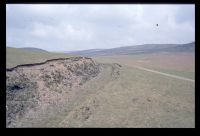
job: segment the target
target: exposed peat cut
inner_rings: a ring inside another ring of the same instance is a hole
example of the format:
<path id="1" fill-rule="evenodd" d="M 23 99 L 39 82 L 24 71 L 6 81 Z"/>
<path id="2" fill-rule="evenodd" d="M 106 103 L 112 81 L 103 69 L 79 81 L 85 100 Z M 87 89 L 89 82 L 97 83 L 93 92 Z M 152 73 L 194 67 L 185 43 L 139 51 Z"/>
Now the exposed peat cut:
<path id="1" fill-rule="evenodd" d="M 64 58 L 49 60 L 45 62 L 41 63 L 29 64 L 19 65 L 13 68 L 7 69 L 6 76 L 6 92 L 7 122 L 7 126 L 15 124 L 16 120 L 22 118 L 28 110 L 33 109 L 38 106 L 42 102 L 46 100 L 47 102 L 54 101 L 53 96 L 48 96 L 52 91 L 52 95 L 58 94 L 64 94 L 80 86 L 81 86 L 89 80 L 98 75 L 99 71 L 99 64 L 96 64 L 91 58 L 81 57 L 76 57 L 72 58 Z"/>

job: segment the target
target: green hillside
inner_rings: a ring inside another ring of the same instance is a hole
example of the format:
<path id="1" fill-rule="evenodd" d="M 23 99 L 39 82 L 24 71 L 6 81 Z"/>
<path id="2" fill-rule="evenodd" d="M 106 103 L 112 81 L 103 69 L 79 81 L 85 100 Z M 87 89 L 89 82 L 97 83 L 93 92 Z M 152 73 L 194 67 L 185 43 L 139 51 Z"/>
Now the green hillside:
<path id="1" fill-rule="evenodd" d="M 20 49 L 10 47 L 6 47 L 6 67 L 9 68 L 13 67 L 20 64 L 24 64 L 35 63 L 42 62 L 49 59 L 62 58 L 72 57 L 72 55 L 68 55 L 63 53 L 57 53 L 43 52 L 39 52 L 31 51 Z"/>
<path id="2" fill-rule="evenodd" d="M 17 49 L 22 49 L 28 51 L 41 52 L 49 52 L 47 51 L 42 49 L 29 47 L 25 47 L 23 48 L 19 48 Z"/>

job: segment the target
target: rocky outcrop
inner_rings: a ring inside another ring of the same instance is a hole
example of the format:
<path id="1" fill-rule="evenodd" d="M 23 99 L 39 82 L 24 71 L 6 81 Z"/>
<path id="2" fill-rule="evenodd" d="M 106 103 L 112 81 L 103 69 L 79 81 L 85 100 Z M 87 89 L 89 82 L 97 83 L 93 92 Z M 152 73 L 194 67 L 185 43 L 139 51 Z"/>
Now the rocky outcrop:
<path id="1" fill-rule="evenodd" d="M 44 90 L 52 91 L 60 94 L 66 93 L 74 88 L 81 86 L 89 80 L 98 75 L 99 71 L 99 65 L 94 62 L 91 58 L 81 57 L 75 57 L 73 58 L 63 58 L 51 60 L 47 60 L 46 62 L 40 63 L 31 64 L 19 65 L 13 68 L 7 69 L 6 76 L 6 95 L 7 117 L 7 126 L 14 124 L 16 120 L 24 116 L 27 110 L 37 107 L 39 103 L 43 100 L 43 95 L 47 95 Z M 49 101 L 51 100 L 49 96 Z"/>

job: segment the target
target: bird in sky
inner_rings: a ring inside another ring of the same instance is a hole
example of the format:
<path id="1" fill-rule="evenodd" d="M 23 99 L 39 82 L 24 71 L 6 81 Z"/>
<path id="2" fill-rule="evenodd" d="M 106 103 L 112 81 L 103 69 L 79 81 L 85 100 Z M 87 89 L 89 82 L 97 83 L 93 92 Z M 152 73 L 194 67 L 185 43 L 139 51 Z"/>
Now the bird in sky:
<path id="1" fill-rule="evenodd" d="M 155 25 L 158 27 L 158 24 Z"/>

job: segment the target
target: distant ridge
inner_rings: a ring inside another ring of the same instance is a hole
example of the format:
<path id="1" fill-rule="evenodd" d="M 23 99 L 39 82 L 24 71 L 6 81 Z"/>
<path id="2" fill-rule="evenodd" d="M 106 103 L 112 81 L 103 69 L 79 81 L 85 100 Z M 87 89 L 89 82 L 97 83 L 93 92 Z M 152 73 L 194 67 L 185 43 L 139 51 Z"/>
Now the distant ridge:
<path id="1" fill-rule="evenodd" d="M 61 58 L 68 58 L 73 56 L 63 53 L 58 53 L 48 52 L 44 50 L 32 49 L 28 48 L 28 50 L 26 49 L 20 48 L 6 47 L 6 68 L 11 68 L 17 66 L 17 65 L 26 64 L 38 63 L 43 62 L 47 60 Z"/>
<path id="2" fill-rule="evenodd" d="M 91 57 L 92 56 L 103 56 L 120 55 L 126 55 L 143 54 L 149 53 L 166 52 L 194 52 L 195 50 L 195 42 L 190 42 L 192 43 L 182 44 L 148 44 L 132 46 L 118 47 L 120 48 L 105 49 L 97 50 L 99 49 L 86 50 L 80 51 L 68 52 L 68 54 L 78 55 Z"/>
<path id="3" fill-rule="evenodd" d="M 29 47 L 25 47 L 23 48 L 19 48 L 17 49 L 21 49 L 29 51 L 40 52 L 48 52 L 48 51 L 38 48 Z"/>
<path id="4" fill-rule="evenodd" d="M 86 54 L 98 51 L 102 51 L 107 49 L 87 49 L 89 50 L 85 50 L 75 51 L 67 51 L 63 53 L 77 53 L 77 52 Z"/>

